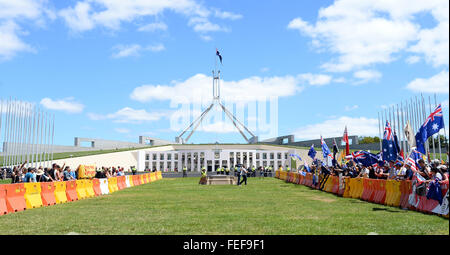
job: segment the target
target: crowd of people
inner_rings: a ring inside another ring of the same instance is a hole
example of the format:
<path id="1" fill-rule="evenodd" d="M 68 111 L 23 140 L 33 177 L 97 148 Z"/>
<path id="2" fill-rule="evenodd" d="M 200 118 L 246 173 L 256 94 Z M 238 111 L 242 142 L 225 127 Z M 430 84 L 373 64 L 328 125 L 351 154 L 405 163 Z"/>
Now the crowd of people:
<path id="1" fill-rule="evenodd" d="M 381 165 L 377 164 L 366 166 L 353 160 L 349 160 L 348 162 L 341 164 L 336 163 L 331 166 L 328 166 L 319 160 L 315 160 L 311 166 L 303 165 L 296 169 L 300 174 L 304 175 L 308 172 L 312 173 L 315 176 L 334 176 L 355 178 L 360 177 L 375 179 L 411 180 L 413 180 L 415 175 L 420 175 L 420 179 L 426 184 L 435 181 L 440 182 L 449 180 L 449 161 L 445 162 L 438 159 L 431 160 L 428 162 L 423 159 L 419 159 L 416 164 L 409 161 L 393 161 L 385 162 Z"/>
<path id="2" fill-rule="evenodd" d="M 41 166 L 37 167 L 24 167 L 28 163 L 26 162 L 21 165 L 13 167 L 11 173 L 11 183 L 43 182 L 63 181 L 78 180 L 78 175 L 77 170 L 65 165 L 61 166 L 55 163 L 50 167 L 45 167 Z M 96 168 L 96 173 L 94 178 L 107 178 L 121 176 L 125 176 L 125 171 L 123 167 L 117 166 L 119 167 L 106 167 Z M 132 166 L 129 171 L 136 175 L 136 169 Z"/>

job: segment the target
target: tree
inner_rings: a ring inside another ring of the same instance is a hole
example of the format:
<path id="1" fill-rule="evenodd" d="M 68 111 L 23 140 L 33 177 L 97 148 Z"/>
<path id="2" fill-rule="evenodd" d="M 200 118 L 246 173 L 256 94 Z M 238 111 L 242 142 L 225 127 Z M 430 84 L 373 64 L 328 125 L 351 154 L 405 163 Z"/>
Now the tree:
<path id="1" fill-rule="evenodd" d="M 359 140 L 359 144 L 366 144 L 375 143 L 379 143 L 380 141 L 379 137 L 376 136 L 372 137 L 368 136 L 366 137 L 361 137 Z"/>

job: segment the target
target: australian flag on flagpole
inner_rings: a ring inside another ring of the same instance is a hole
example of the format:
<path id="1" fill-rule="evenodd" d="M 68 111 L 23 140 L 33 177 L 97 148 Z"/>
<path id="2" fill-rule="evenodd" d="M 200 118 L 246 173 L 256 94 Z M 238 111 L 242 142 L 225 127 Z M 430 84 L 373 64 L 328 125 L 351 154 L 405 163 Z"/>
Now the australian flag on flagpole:
<path id="1" fill-rule="evenodd" d="M 314 161 L 316 153 L 316 152 L 314 148 L 314 144 L 312 144 L 310 150 L 308 152 L 308 156 L 310 156 Z"/>
<path id="2" fill-rule="evenodd" d="M 395 161 L 399 152 L 397 150 L 394 137 L 393 131 L 389 122 L 390 121 L 386 121 L 386 126 L 384 130 L 384 134 L 382 144 L 382 159 L 388 161 Z"/>
<path id="3" fill-rule="evenodd" d="M 216 47 L 216 55 L 218 56 L 221 63 L 222 65 L 222 57 L 220 53 Z"/>
<path id="4" fill-rule="evenodd" d="M 444 123 L 442 109 L 440 103 L 433 112 L 429 115 L 425 121 L 425 122 L 420 128 L 418 132 L 415 137 L 416 137 L 416 141 L 417 149 L 420 153 L 426 154 L 424 145 L 429 137 L 437 133 L 444 127 Z"/>

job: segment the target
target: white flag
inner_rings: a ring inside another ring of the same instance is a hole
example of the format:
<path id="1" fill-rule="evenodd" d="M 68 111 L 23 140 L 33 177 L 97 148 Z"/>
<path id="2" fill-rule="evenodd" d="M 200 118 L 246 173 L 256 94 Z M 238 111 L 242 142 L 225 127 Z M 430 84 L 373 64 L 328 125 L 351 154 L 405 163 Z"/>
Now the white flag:
<path id="1" fill-rule="evenodd" d="M 416 143 L 414 134 L 410 124 L 409 120 L 408 120 L 406 125 L 404 129 L 404 132 L 409 144 L 410 148 L 412 147 L 416 147 Z"/>

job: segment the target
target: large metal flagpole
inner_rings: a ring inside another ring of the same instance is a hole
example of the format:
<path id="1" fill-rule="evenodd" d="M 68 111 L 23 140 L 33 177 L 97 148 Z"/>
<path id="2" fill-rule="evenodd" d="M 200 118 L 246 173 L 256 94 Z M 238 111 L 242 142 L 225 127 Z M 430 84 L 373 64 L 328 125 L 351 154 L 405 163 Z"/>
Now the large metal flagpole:
<path id="1" fill-rule="evenodd" d="M 436 153 L 435 142 L 434 135 L 430 138 L 432 138 L 433 151 L 434 155 L 433 159 L 436 159 Z M 431 98 L 429 95 L 429 108 L 430 114 L 433 110 L 431 104 Z M 439 137 L 438 138 L 439 140 Z"/>
<path id="2" fill-rule="evenodd" d="M 55 116 L 53 113 L 52 131 L 52 140 L 51 155 L 51 162 L 53 166 L 53 159 L 54 143 L 54 132 Z"/>
<path id="3" fill-rule="evenodd" d="M 9 159 L 10 147 L 9 149 L 10 141 L 10 137 L 11 113 L 10 115 L 11 109 L 11 96 L 7 103 L 7 125 L 5 129 L 5 138 L 6 142 L 4 148 L 6 151 L 6 155 L 4 155 L 4 165 L 5 167 L 9 165 Z"/>
<path id="4" fill-rule="evenodd" d="M 440 134 L 439 136 L 440 130 L 438 133 L 438 144 L 439 148 L 440 160 L 442 161 L 441 147 L 441 143 Z M 443 125 L 444 133 L 444 138 L 445 140 L 443 141 L 447 141 L 447 139 L 445 127 L 445 123 L 443 120 L 444 126 Z M 436 94 L 434 94 L 435 105 L 435 109 L 438 106 L 436 96 Z M 447 161 L 449 160 L 447 157 Z M 448 146 L 447 149 L 448 151 Z"/>

